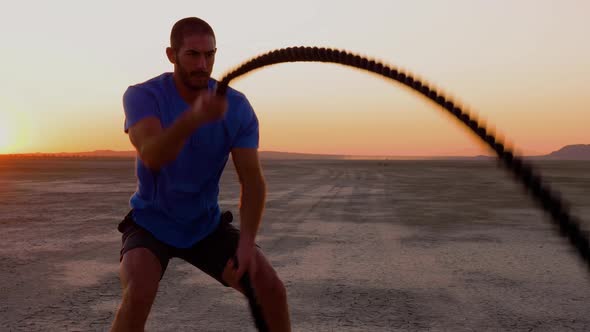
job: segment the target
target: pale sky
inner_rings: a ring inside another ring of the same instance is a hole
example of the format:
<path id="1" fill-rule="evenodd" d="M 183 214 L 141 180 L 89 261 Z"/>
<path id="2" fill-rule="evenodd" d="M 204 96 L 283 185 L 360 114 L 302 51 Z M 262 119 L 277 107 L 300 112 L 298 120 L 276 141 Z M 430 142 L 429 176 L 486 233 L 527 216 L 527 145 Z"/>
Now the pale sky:
<path id="1" fill-rule="evenodd" d="M 350 50 L 410 71 L 453 96 L 492 126 L 522 154 L 547 153 L 568 144 L 590 144 L 590 42 L 590 1 L 477 0 L 413 1 L 180 1 L 3 1 L 0 15 L 0 153 L 33 152 L 71 152 L 101 149 L 128 150 L 132 147 L 122 129 L 124 117 L 121 100 L 126 87 L 173 69 L 165 56 L 171 26 L 179 19 L 195 15 L 209 22 L 216 32 L 218 51 L 213 76 L 217 78 L 251 57 L 278 48 L 292 46 L 323 46 Z M 485 152 L 476 139 L 438 108 L 400 85 L 354 69 L 332 64 L 299 63 L 278 65 L 260 70 L 233 82 L 232 86 L 248 96 L 258 115 L 261 127 L 260 150 L 340 154 L 413 156 L 434 155 L 470 155 Z"/>

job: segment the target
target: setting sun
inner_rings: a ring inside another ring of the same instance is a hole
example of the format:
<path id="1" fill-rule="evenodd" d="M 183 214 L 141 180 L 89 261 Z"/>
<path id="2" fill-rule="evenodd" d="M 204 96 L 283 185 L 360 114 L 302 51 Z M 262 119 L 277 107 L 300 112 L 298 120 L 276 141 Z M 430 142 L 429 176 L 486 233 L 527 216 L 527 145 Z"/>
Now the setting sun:
<path id="1" fill-rule="evenodd" d="M 12 144 L 14 135 L 9 122 L 5 114 L 0 113 L 0 152 L 5 152 L 10 146 Z"/>
<path id="2" fill-rule="evenodd" d="M 26 140 L 29 135 L 28 124 L 24 115 L 19 113 L 9 113 L 4 111 L 0 111 L 0 153 L 12 153 L 23 147 Z"/>

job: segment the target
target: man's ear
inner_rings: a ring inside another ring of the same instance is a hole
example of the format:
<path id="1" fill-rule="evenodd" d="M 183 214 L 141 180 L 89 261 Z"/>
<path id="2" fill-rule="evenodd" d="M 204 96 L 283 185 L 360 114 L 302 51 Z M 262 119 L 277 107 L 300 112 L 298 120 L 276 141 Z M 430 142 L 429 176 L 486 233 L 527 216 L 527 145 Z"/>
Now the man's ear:
<path id="1" fill-rule="evenodd" d="M 166 53 L 167 57 L 170 62 L 170 63 L 175 64 L 176 62 L 176 54 L 173 48 L 169 47 L 166 48 Z"/>

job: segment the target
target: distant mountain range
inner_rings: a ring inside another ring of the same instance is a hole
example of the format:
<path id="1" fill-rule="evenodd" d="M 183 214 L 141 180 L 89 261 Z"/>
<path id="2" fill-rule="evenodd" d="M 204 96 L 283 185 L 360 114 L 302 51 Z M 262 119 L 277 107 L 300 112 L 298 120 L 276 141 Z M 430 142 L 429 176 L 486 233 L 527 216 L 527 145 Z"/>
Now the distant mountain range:
<path id="1" fill-rule="evenodd" d="M 547 155 L 543 156 L 538 156 L 537 158 L 551 159 L 560 160 L 590 160 L 590 144 L 578 144 L 576 145 L 568 145 L 562 148 Z"/>
<path id="2" fill-rule="evenodd" d="M 433 156 L 415 157 L 393 156 L 363 156 L 347 155 L 317 154 L 297 153 L 270 151 L 260 151 L 260 159 L 273 160 L 340 160 L 363 159 L 376 159 L 380 160 L 391 159 L 462 159 L 472 159 L 493 158 L 490 156 L 467 156 L 463 157 L 445 156 L 439 157 Z M 590 144 L 578 144 L 574 145 L 568 145 L 558 150 L 545 155 L 533 156 L 526 156 L 527 159 L 544 160 L 590 160 Z M 116 157 L 131 158 L 136 156 L 135 151 L 125 151 L 98 150 L 89 152 L 63 153 L 37 153 L 0 155 L 6 157 L 95 157 L 100 158 L 109 157 L 111 158 Z"/>

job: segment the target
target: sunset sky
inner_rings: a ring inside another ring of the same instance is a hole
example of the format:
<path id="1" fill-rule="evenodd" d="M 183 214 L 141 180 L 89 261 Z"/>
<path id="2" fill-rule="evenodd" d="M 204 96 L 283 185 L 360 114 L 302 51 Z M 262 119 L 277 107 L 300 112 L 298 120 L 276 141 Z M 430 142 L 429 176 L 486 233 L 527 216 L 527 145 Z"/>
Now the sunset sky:
<path id="1" fill-rule="evenodd" d="M 590 1 L 519 0 L 345 1 L 300 0 L 296 1 L 59 1 L 13 1 L 5 3 L 0 14 L 0 153 L 71 152 L 102 149 L 131 150 L 132 146 L 123 131 L 122 95 L 126 87 L 173 69 L 164 56 L 172 24 L 183 17 L 197 16 L 209 22 L 216 31 L 218 51 L 213 76 L 217 78 L 249 58 L 274 49 L 291 46 L 323 46 L 350 50 L 410 71 L 439 87 L 475 112 L 522 154 L 548 153 L 568 144 L 590 144 L 590 18 Z M 331 64 L 298 63 L 278 65 L 255 72 L 234 82 L 232 86 L 248 96 L 258 115 L 261 126 L 261 150 L 319 153 L 412 156 L 439 155 L 472 155 L 486 152 L 472 136 L 438 108 L 400 85 L 353 69 Z"/>

